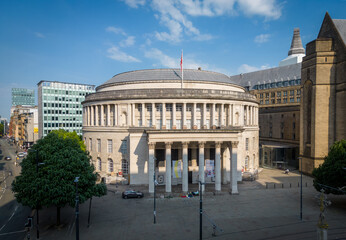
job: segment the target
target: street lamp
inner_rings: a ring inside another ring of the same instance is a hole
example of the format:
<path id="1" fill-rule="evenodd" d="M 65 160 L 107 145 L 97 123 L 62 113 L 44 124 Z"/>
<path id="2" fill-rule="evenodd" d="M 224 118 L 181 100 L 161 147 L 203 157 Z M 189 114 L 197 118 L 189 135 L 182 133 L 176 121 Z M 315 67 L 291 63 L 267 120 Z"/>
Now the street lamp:
<path id="1" fill-rule="evenodd" d="M 154 158 L 154 172 L 153 176 L 154 188 L 154 208 L 153 212 L 154 218 L 154 224 L 156 224 L 156 186 L 158 183 L 156 180 L 155 166 L 156 158 Z"/>
<path id="2" fill-rule="evenodd" d="M 76 184 L 76 240 L 79 240 L 79 207 L 78 202 L 79 204 L 78 188 L 78 183 L 79 177 L 76 177 L 74 181 Z"/>
<path id="3" fill-rule="evenodd" d="M 298 158 L 300 161 L 300 169 L 301 177 L 300 192 L 300 220 L 302 220 L 302 184 L 303 186 L 302 179 L 303 172 L 302 169 L 302 157 L 298 157 Z"/>
<path id="4" fill-rule="evenodd" d="M 78 185 L 79 177 L 76 177 L 74 181 L 76 184 L 76 208 L 75 212 L 76 216 L 76 240 L 79 240 L 79 202 L 78 189 Z"/>
<path id="5" fill-rule="evenodd" d="M 199 228 L 200 232 L 200 240 L 202 240 L 202 228 L 203 212 L 203 208 L 202 203 L 203 205 L 202 198 L 202 185 L 205 185 L 205 183 L 202 183 L 200 180 L 199 182 L 199 186 L 200 202 L 200 230 Z"/>

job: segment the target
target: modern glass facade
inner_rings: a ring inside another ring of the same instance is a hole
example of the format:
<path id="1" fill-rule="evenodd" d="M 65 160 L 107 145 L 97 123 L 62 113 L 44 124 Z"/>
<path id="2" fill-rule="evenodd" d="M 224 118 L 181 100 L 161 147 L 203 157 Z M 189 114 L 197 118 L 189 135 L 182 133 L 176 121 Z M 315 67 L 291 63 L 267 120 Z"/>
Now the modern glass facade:
<path id="1" fill-rule="evenodd" d="M 83 112 L 81 103 L 87 94 L 95 92 L 95 85 L 90 85 L 69 83 L 46 81 L 40 81 L 38 84 L 38 97 L 39 119 L 39 138 L 46 136 L 51 131 L 61 129 L 71 132 L 75 131 L 78 135 L 82 135 L 82 114 Z"/>
<path id="2" fill-rule="evenodd" d="M 25 105 L 30 106 L 34 106 L 35 104 L 35 91 L 31 89 L 19 88 L 12 88 L 12 106 Z"/>

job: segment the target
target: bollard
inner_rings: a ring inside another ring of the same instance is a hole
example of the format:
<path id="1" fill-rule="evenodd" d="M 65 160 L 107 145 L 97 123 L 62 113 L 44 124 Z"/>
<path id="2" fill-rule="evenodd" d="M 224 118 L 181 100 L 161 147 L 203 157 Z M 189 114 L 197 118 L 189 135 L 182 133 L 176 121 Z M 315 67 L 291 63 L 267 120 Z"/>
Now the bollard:
<path id="1" fill-rule="evenodd" d="M 290 189 L 291 187 L 291 182 L 290 184 Z"/>
<path id="2" fill-rule="evenodd" d="M 306 188 L 307 186 L 307 181 L 306 183 Z"/>
<path id="3" fill-rule="evenodd" d="M 266 189 L 268 189 L 268 183 L 266 183 Z"/>
<path id="4" fill-rule="evenodd" d="M 284 188 L 284 183 L 282 183 L 282 188 Z"/>
<path id="5" fill-rule="evenodd" d="M 274 182 L 274 190 L 276 188 L 276 184 Z"/>
<path id="6" fill-rule="evenodd" d="M 299 181 L 298 183 L 298 188 L 299 186 Z"/>

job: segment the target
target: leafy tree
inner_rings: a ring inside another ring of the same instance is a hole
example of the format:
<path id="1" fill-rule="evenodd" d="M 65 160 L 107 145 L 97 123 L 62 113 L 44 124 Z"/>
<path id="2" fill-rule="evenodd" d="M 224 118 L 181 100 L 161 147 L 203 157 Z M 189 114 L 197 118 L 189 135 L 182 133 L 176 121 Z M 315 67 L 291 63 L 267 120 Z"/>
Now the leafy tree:
<path id="1" fill-rule="evenodd" d="M 83 151 L 79 140 L 74 137 L 74 134 L 69 134 L 65 133 L 61 130 L 52 132 L 40 140 L 31 148 L 35 151 L 30 151 L 27 157 L 21 163 L 22 168 L 21 175 L 17 176 L 12 184 L 13 191 L 18 202 L 23 204 L 32 208 L 38 209 L 42 207 L 57 206 L 57 225 L 60 225 L 60 208 L 66 205 L 75 206 L 75 197 L 76 191 L 74 179 L 80 176 L 78 184 L 79 200 L 81 203 L 94 196 L 101 196 L 106 194 L 106 187 L 104 183 L 96 184 L 97 175 L 94 171 L 94 167 L 90 163 L 90 158 L 87 153 Z M 37 173 L 36 155 L 38 158 L 38 162 L 41 163 Z"/>
<path id="2" fill-rule="evenodd" d="M 60 130 L 54 130 L 53 132 L 57 133 L 58 135 L 59 136 L 65 139 L 66 138 L 75 139 L 73 140 L 77 141 L 83 151 L 86 151 L 86 147 L 83 141 L 81 136 L 78 135 L 75 131 L 71 132 L 68 132 L 62 129 L 58 129 Z"/>
<path id="3" fill-rule="evenodd" d="M 312 174 L 314 178 L 314 188 L 319 191 L 323 188 L 320 184 L 322 184 L 336 189 L 325 188 L 325 193 L 339 194 L 337 195 L 344 194 L 340 191 L 336 190 L 346 186 L 346 140 L 342 140 L 336 142 L 332 145 L 328 154 L 325 158 L 324 163 L 317 168 L 313 170 Z"/>

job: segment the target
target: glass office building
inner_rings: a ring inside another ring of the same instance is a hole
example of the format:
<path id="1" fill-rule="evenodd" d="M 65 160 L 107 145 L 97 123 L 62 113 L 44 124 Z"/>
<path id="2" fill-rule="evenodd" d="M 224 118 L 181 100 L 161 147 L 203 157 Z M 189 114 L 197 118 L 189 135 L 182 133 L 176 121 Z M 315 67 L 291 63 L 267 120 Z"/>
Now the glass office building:
<path id="1" fill-rule="evenodd" d="M 39 123 L 39 138 L 46 136 L 50 131 L 54 130 L 63 129 L 70 132 L 76 131 L 78 135 L 82 135 L 82 114 L 83 112 L 81 103 L 87 94 L 95 92 L 95 86 L 93 85 L 80 84 L 51 81 L 40 81 L 38 84 L 38 101 Z"/>
<path id="2" fill-rule="evenodd" d="M 24 105 L 27 106 L 34 106 L 35 104 L 35 91 L 31 89 L 19 88 L 12 88 L 12 106 Z"/>

